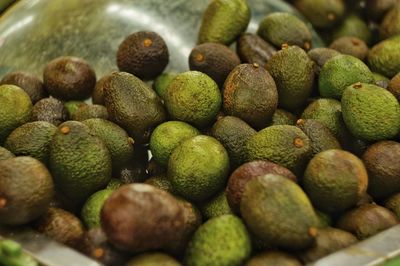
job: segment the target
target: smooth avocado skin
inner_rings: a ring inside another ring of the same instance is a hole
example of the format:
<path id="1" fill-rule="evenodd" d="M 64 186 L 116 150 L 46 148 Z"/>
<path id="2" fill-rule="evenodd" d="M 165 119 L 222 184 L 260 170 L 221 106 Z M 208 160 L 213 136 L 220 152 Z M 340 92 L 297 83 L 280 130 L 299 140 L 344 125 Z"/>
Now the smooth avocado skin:
<path id="1" fill-rule="evenodd" d="M 75 202 L 82 203 L 89 196 L 96 191 L 106 186 L 111 178 L 111 155 L 103 141 L 99 138 L 91 135 L 90 128 L 80 122 L 74 121 L 69 121 L 60 125 L 52 140 L 50 148 L 50 157 L 49 162 L 50 170 L 54 178 L 56 186 L 66 197 Z"/>
<path id="2" fill-rule="evenodd" d="M 133 258 L 126 263 L 125 266 L 154 266 L 158 265 L 163 266 L 181 266 L 183 265 L 169 255 L 159 252 L 150 252 L 139 255 L 138 255 Z"/>
<path id="3" fill-rule="evenodd" d="M 152 89 L 158 94 L 160 98 L 164 99 L 166 91 L 169 85 L 172 81 L 178 74 L 177 73 L 167 72 L 165 73 L 163 73 L 157 77 L 154 81 L 153 86 L 152 84 Z"/>
<path id="4" fill-rule="evenodd" d="M 0 85 L 0 107 L 1 105 L 0 114 L 0 144 L 2 144 L 10 133 L 16 128 L 30 121 L 32 113 L 32 103 L 30 98 L 28 94 L 23 90 L 21 88 L 14 85 Z M 14 107 L 18 106 L 18 108 Z"/>
<path id="5" fill-rule="evenodd" d="M 314 64 L 305 51 L 297 46 L 292 46 L 288 47 L 285 47 L 273 55 L 266 65 L 266 69 L 271 75 L 276 83 L 279 97 L 279 107 L 291 111 L 295 110 L 305 105 L 308 99 L 311 94 L 314 83 Z"/>
<path id="6" fill-rule="evenodd" d="M 174 150 L 169 159 L 167 173 L 168 177 L 171 181 L 174 188 L 178 193 L 186 199 L 194 201 L 201 201 L 206 199 L 215 194 L 222 189 L 226 182 L 229 171 L 229 159 L 228 154 L 224 147 L 215 138 L 203 135 L 198 135 L 183 142 Z"/>
<path id="7" fill-rule="evenodd" d="M 87 228 L 89 229 L 96 228 L 101 226 L 100 217 L 101 209 L 104 203 L 109 197 L 113 192 L 115 190 L 109 189 L 104 189 L 96 192 L 89 197 L 83 206 L 81 212 L 81 216 L 82 220 Z"/>
<path id="8" fill-rule="evenodd" d="M 206 220 L 223 215 L 228 214 L 233 214 L 231 209 L 228 203 L 226 193 L 225 191 L 222 191 L 212 198 L 201 205 L 200 208 L 202 215 L 202 217 Z"/>
<path id="9" fill-rule="evenodd" d="M 267 174 L 253 179 L 248 182 L 245 188 L 240 205 L 240 209 L 243 219 L 250 230 L 262 240 L 275 246 L 292 250 L 299 250 L 309 247 L 314 243 L 319 221 L 311 203 L 307 196 L 299 186 L 294 182 L 285 177 L 273 174 Z"/>
<path id="10" fill-rule="evenodd" d="M 123 72 L 115 72 L 106 79 L 104 86 L 104 99 L 107 110 L 111 120 L 125 129 L 130 136 L 132 136 L 137 143 L 146 143 L 149 139 L 151 130 L 159 124 L 166 120 L 166 112 L 161 100 L 154 91 L 138 78 L 131 74 Z"/>
<path id="11" fill-rule="evenodd" d="M 242 220 L 236 216 L 228 214 L 216 217 L 209 220 L 199 227 L 199 228 L 194 234 L 187 247 L 184 259 L 184 264 L 190 266 L 216 265 L 225 266 L 238 266 L 243 264 L 246 259 L 250 256 L 251 250 L 251 241 L 247 230 Z"/>
<path id="12" fill-rule="evenodd" d="M 256 34 L 252 33 L 244 33 L 240 35 L 240 36 L 237 42 L 236 50 L 242 62 L 252 64 L 256 63 L 260 65 L 260 67 L 264 68 L 266 63 L 272 56 L 276 52 L 276 48 L 272 45 L 267 42 Z"/>
<path id="13" fill-rule="evenodd" d="M 200 44 L 208 42 L 220 43 L 228 46 L 234 42 L 241 33 L 245 31 L 250 21 L 251 13 L 247 0 L 213 0 L 207 7 L 203 15 L 201 26 L 199 31 L 198 42 Z"/>
<path id="14" fill-rule="evenodd" d="M 375 85 L 362 83 L 358 83 L 346 88 L 343 94 L 341 103 L 344 122 L 351 133 L 358 138 L 368 141 L 375 141 L 395 138 L 400 132 L 400 105 L 396 98 L 388 91 Z"/>
<path id="15" fill-rule="evenodd" d="M 395 36 L 388 39 L 382 41 L 377 44 L 370 49 L 369 53 L 367 58 L 368 64 L 372 71 L 380 73 L 389 78 L 393 77 L 400 72 L 400 36 Z"/>

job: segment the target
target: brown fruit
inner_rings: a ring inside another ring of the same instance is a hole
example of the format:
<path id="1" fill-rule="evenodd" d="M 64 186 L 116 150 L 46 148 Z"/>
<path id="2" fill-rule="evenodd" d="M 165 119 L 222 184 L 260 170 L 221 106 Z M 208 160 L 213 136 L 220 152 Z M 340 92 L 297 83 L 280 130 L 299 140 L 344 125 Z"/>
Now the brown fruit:
<path id="1" fill-rule="evenodd" d="M 98 80 L 94 89 L 92 93 L 92 100 L 93 104 L 105 105 L 103 104 L 105 104 L 104 100 L 103 91 L 105 81 L 106 81 L 111 74 L 109 74 L 102 77 L 102 78 Z"/>
<path id="2" fill-rule="evenodd" d="M 387 90 L 391 92 L 397 99 L 400 103 L 400 73 L 397 74 L 397 75 L 392 78 L 388 86 Z"/>
<path id="3" fill-rule="evenodd" d="M 343 54 L 345 54 L 353 56 L 360 59 L 361 60 L 365 60 L 368 54 L 368 47 L 363 40 L 360 39 L 355 37 L 349 36 L 345 36 L 337 39 L 332 42 L 329 48 L 333 49 Z"/>
<path id="4" fill-rule="evenodd" d="M 260 65 L 260 67 L 264 68 L 266 63 L 272 56 L 277 51 L 275 47 L 267 42 L 257 35 L 252 33 L 243 33 L 240 37 L 237 42 L 237 52 L 239 56 L 243 63 L 249 63 L 251 64 L 256 63 Z"/>
<path id="5" fill-rule="evenodd" d="M 56 126 L 67 120 L 68 115 L 63 103 L 57 99 L 53 98 L 44 98 L 36 103 L 33 107 L 32 112 L 32 121 L 45 121 L 53 124 Z"/>

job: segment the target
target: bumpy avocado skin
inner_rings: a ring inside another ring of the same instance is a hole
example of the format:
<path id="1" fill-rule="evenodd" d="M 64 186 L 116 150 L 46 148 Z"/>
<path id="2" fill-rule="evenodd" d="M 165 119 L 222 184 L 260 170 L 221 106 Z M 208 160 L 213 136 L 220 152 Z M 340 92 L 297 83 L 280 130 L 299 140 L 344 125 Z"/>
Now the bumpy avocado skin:
<path id="1" fill-rule="evenodd" d="M 265 251 L 251 258 L 246 264 L 246 266 L 263 266 L 267 265 L 288 266 L 300 266 L 302 265 L 298 259 L 288 253 L 280 251 L 276 251 L 270 250 L 272 251 Z"/>
<path id="2" fill-rule="evenodd" d="M 232 214 L 232 211 L 228 203 L 225 190 L 221 192 L 217 194 L 217 195 L 206 202 L 200 207 L 203 218 L 206 220 L 223 215 L 228 214 Z"/>
<path id="3" fill-rule="evenodd" d="M 371 48 L 367 58 L 368 64 L 372 71 L 380 73 L 389 78 L 393 77 L 400 72 L 400 36 L 395 36 L 388 39 L 382 41 Z"/>

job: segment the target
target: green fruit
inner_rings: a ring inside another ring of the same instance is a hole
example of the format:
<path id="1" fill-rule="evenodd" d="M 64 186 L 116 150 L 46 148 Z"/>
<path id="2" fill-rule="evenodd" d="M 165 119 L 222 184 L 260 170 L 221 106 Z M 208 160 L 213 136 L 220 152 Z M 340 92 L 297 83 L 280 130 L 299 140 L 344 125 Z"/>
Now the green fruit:
<path id="1" fill-rule="evenodd" d="M 57 129 L 54 125 L 44 121 L 37 121 L 33 122 L 27 123 L 15 129 L 8 137 L 5 142 L 4 147 L 13 153 L 18 156 L 30 156 L 39 160 L 46 164 L 48 162 L 50 146 L 51 140 Z"/>
<path id="2" fill-rule="evenodd" d="M 229 170 L 229 157 L 224 147 L 215 139 L 209 136 L 199 135 L 183 142 L 176 148 L 171 155 L 168 165 L 168 177 L 171 181 L 175 190 L 186 199 L 197 201 L 204 200 L 213 195 L 222 189 L 226 181 Z"/>
<path id="3" fill-rule="evenodd" d="M 77 121 L 69 121 L 60 125 L 51 143 L 49 164 L 57 187 L 68 198 L 77 202 L 82 202 L 93 193 L 106 186 L 111 178 L 111 156 L 105 144 L 97 137 L 91 135 L 89 127 Z"/>
<path id="4" fill-rule="evenodd" d="M 0 114 L 0 144 L 4 142 L 8 135 L 16 128 L 26 123 L 31 120 L 32 107 L 32 103 L 30 98 L 28 94 L 20 88 L 16 86 L 12 85 L 0 85 L 0 107 L 1 105 Z"/>
<path id="5" fill-rule="evenodd" d="M 298 128 L 294 126 L 284 125 L 277 125 L 268 127 L 258 132 L 248 140 L 246 145 L 247 161 L 258 160 L 267 160 L 281 165 L 287 168 L 297 174 L 301 173 L 307 162 L 312 152 L 310 139 Z"/>
<path id="6" fill-rule="evenodd" d="M 392 94 L 386 90 L 380 87 L 370 84 L 358 83 L 351 86 L 347 87 L 343 94 L 342 101 L 342 109 L 344 122 L 352 134 L 358 138 L 369 141 L 374 141 L 395 138 L 400 132 L 400 104 Z"/>
<path id="7" fill-rule="evenodd" d="M 4 160 L 13 158 L 16 156 L 13 154 L 8 150 L 3 147 L 0 146 L 0 160 Z"/>
<path id="8" fill-rule="evenodd" d="M 202 215 L 204 218 L 206 220 L 223 215 L 228 214 L 232 214 L 232 211 L 228 203 L 225 191 L 222 191 L 214 197 L 210 199 L 206 202 L 201 205 L 203 206 L 200 206 Z"/>
<path id="9" fill-rule="evenodd" d="M 295 125 L 297 120 L 295 116 L 291 113 L 282 109 L 277 109 L 273 115 L 271 124 L 270 124 L 271 126 L 276 125 Z"/>
<path id="10" fill-rule="evenodd" d="M 169 85 L 178 74 L 176 73 L 163 73 L 155 79 L 152 87 L 155 92 L 163 99 L 164 99 L 167 89 Z"/>
<path id="11" fill-rule="evenodd" d="M 227 45 L 229 45 L 234 42 L 241 33 L 245 31 L 249 23 L 251 14 L 250 8 L 246 0 L 213 0 L 208 6 L 203 15 L 202 21 L 199 33 L 198 40 L 199 44 L 208 42 L 221 43 Z"/>
<path id="12" fill-rule="evenodd" d="M 246 266 L 266 266 L 270 265 L 279 266 L 300 266 L 302 265 L 297 258 L 287 253 L 280 251 L 265 251 L 251 258 L 246 264 Z"/>
<path id="13" fill-rule="evenodd" d="M 270 121 L 278 105 L 278 94 L 276 85 L 271 75 L 257 64 L 242 64 L 234 68 L 225 81 L 223 95 L 223 106 L 225 114 L 239 117 L 253 127 L 259 129 L 264 128 Z"/>
<path id="14" fill-rule="evenodd" d="M 315 237 L 317 232 L 316 228 L 319 224 L 318 218 L 309 200 L 306 195 L 298 185 L 285 177 L 273 174 L 262 175 L 249 181 L 246 186 L 243 194 L 240 206 L 241 213 L 243 218 L 250 230 L 262 240 L 275 246 L 290 249 L 303 249 L 308 247 L 314 243 Z"/>
<path id="15" fill-rule="evenodd" d="M 72 115 L 71 120 L 79 121 L 83 121 L 88 119 L 95 118 L 108 119 L 108 114 L 107 109 L 102 105 L 98 105 L 95 104 L 91 105 L 86 105 L 82 106 Z"/>
<path id="16" fill-rule="evenodd" d="M 64 106 L 66 110 L 66 111 L 68 114 L 68 118 L 71 120 L 73 120 L 73 118 L 76 112 L 82 107 L 87 105 L 88 104 L 82 101 L 69 101 L 65 103 L 64 102 Z"/>
<path id="17" fill-rule="evenodd" d="M 368 177 L 367 172 L 361 160 L 354 155 L 346 151 L 332 149 L 321 152 L 311 159 L 304 173 L 303 180 L 303 187 L 313 204 L 319 210 L 330 213 L 343 211 L 351 207 L 355 206 L 359 199 L 366 193 L 368 182 Z"/>
<path id="18" fill-rule="evenodd" d="M 400 34 L 400 3 L 397 3 L 393 8 L 386 13 L 379 28 L 380 32 L 380 35 L 381 39 L 386 39 Z"/>
<path id="19" fill-rule="evenodd" d="M 144 82 L 132 75 L 124 72 L 115 72 L 106 79 L 104 86 L 104 100 L 111 120 L 126 130 L 128 134 L 134 138 L 137 143 L 146 143 L 149 139 L 151 130 L 166 119 L 166 113 L 160 99 L 155 92 L 144 83 Z"/>
<path id="20" fill-rule="evenodd" d="M 266 63 L 266 68 L 274 79 L 278 90 L 279 100 L 279 106 L 285 109 L 294 110 L 303 106 L 311 94 L 314 82 L 314 64 L 305 51 L 297 46 L 284 48 L 273 55 L 271 59 Z"/>
<path id="21" fill-rule="evenodd" d="M 386 199 L 384 207 L 390 210 L 395 213 L 399 220 L 400 218 L 400 193 L 398 193 L 394 195 L 387 200 Z"/>
<path id="22" fill-rule="evenodd" d="M 350 55 L 355 57 L 363 61 L 367 57 L 368 51 L 368 47 L 365 43 L 365 42 L 358 38 L 349 36 L 346 36 L 338 38 L 331 43 L 330 48 L 335 50 L 343 54 Z"/>
<path id="23" fill-rule="evenodd" d="M 22 249 L 19 243 L 12 241 L 14 240 L 3 239 L 5 240 L 0 240 L 0 264 L 2 265 L 13 266 L 39 266 L 39 263 L 30 256 L 22 252 Z"/>
<path id="24" fill-rule="evenodd" d="M 245 144 L 250 137 L 257 133 L 256 131 L 245 122 L 237 117 L 231 116 L 225 116 L 217 121 L 213 126 L 211 132 L 211 136 L 215 137 L 220 143 L 224 146 L 228 153 L 231 165 L 231 167 L 235 167 L 240 165 L 245 162 L 246 156 L 245 149 Z"/>
<path id="25" fill-rule="evenodd" d="M 366 65 L 360 60 L 352 56 L 348 55 L 339 55 L 327 61 L 321 70 L 319 78 L 319 91 L 321 96 L 327 98 L 334 98 L 340 100 L 344 91 L 346 87 L 351 85 L 357 82 L 369 83 L 373 83 L 374 79 L 372 73 Z"/>
<path id="26" fill-rule="evenodd" d="M 174 190 L 173 185 L 172 185 L 170 180 L 164 175 L 156 175 L 158 176 L 149 177 L 151 178 L 147 179 L 144 183 L 154 186 L 158 188 L 166 191 L 172 194 L 174 194 Z"/>
<path id="27" fill-rule="evenodd" d="M 108 184 L 106 188 L 106 189 L 115 190 L 125 184 L 122 180 L 116 178 L 112 178 Z"/>
<path id="28" fill-rule="evenodd" d="M 192 126 L 186 123 L 179 121 L 169 121 L 161 124 L 155 128 L 150 138 L 150 149 L 154 158 L 154 160 L 162 166 L 167 166 L 170 157 L 173 151 L 179 144 L 185 140 L 189 139 L 200 134 L 198 130 Z"/>
<path id="29" fill-rule="evenodd" d="M 53 181 L 52 177 L 46 167 L 39 161 L 30 157 L 17 157 L 0 161 L 0 224 L 11 225 L 20 225 L 28 223 L 37 218 L 45 212 L 49 205 L 53 197 L 54 192 Z"/>
<path id="30" fill-rule="evenodd" d="M 289 13 L 279 12 L 275 12 L 268 15 L 260 22 L 258 30 L 258 35 L 268 42 L 274 45 L 279 48 L 284 44 L 291 45 L 296 45 L 308 51 L 311 47 L 312 34 L 305 23 L 294 15 Z"/>
<path id="31" fill-rule="evenodd" d="M 192 266 L 212 265 L 229 266 L 241 265 L 250 256 L 251 250 L 251 242 L 246 228 L 241 219 L 233 215 L 223 215 L 211 219 L 202 225 L 200 227 L 194 234 L 188 245 L 185 256 L 184 263 L 185 265 Z"/>
<path id="32" fill-rule="evenodd" d="M 104 189 L 96 192 L 89 197 L 86 201 L 82 208 L 81 213 L 81 217 L 87 229 L 91 229 L 94 228 L 99 227 L 101 226 L 100 221 L 100 215 L 101 209 L 104 203 L 109 197 L 113 192 L 113 190 L 109 189 Z"/>
<path id="33" fill-rule="evenodd" d="M 329 48 L 314 48 L 307 53 L 311 60 L 315 63 L 314 65 L 315 75 L 319 75 L 322 68 L 326 62 L 330 59 L 335 56 L 340 55 L 340 52 L 337 51 Z"/>
<path id="34" fill-rule="evenodd" d="M 372 71 L 380 73 L 389 78 L 393 77 L 400 72 L 400 55 L 399 51 L 400 47 L 400 36 L 394 36 L 394 37 L 384 40 L 372 47 L 368 55 L 368 64 Z"/>
<path id="35" fill-rule="evenodd" d="M 362 40 L 367 44 L 369 44 L 371 40 L 371 33 L 368 27 L 368 26 L 359 16 L 355 15 L 349 15 L 349 16 L 345 18 L 343 22 L 334 30 L 333 35 L 333 39 L 337 39 L 341 37 L 348 36 L 356 37 Z"/>
<path id="36" fill-rule="evenodd" d="M 155 252 L 151 253 L 146 253 L 136 256 L 125 264 L 125 266 L 154 266 L 158 265 L 163 266 L 181 266 L 181 264 L 172 257 L 166 254 L 165 254 L 158 252 Z"/>
<path id="37" fill-rule="evenodd" d="M 203 73 L 195 71 L 190 71 L 179 74 L 169 85 L 164 99 L 167 110 L 173 119 L 181 120 L 192 124 L 199 127 L 204 127 L 210 124 L 214 120 L 220 109 L 222 101 L 221 94 L 217 85 L 210 77 Z"/>

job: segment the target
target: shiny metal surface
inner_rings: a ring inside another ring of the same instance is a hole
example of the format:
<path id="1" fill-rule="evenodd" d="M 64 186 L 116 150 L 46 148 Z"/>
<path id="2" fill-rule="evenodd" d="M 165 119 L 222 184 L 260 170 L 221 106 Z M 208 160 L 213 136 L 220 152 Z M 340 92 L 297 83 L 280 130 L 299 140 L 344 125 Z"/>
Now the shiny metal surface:
<path id="1" fill-rule="evenodd" d="M 203 12 L 210 0 L 67 0 L 21 0 L 16 3 L 0 17 L 0 77 L 10 70 L 25 70 L 41 76 L 45 64 L 53 58 L 63 55 L 70 55 L 83 57 L 91 63 L 95 69 L 98 77 L 116 69 L 115 54 L 119 44 L 128 35 L 139 30 L 149 30 L 156 31 L 166 40 L 170 53 L 170 63 L 167 69 L 177 71 L 184 71 L 188 69 L 187 59 L 191 49 L 195 46 Z M 252 32 L 256 31 L 260 20 L 267 14 L 274 11 L 280 11 L 297 12 L 282 0 L 248 0 L 252 10 L 252 18 L 248 30 Z M 314 45 L 320 45 L 320 39 L 314 38 Z"/>

